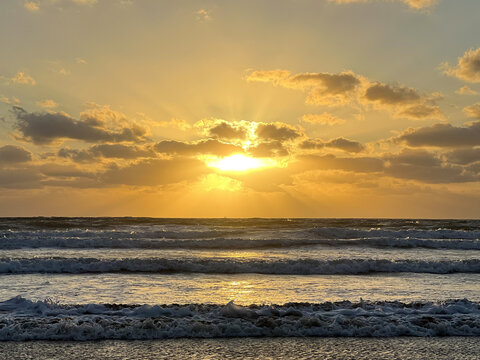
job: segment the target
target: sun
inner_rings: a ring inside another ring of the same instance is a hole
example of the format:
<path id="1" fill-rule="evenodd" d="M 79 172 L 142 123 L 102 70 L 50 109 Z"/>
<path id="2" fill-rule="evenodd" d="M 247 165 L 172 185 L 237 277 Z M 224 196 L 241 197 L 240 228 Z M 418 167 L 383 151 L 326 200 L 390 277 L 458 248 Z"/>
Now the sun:
<path id="1" fill-rule="evenodd" d="M 216 168 L 222 171 L 246 171 L 266 167 L 275 165 L 271 163 L 274 161 L 271 159 L 266 159 L 254 158 L 250 157 L 240 154 L 236 154 L 220 159 L 216 159 L 208 162 L 208 166 Z"/>

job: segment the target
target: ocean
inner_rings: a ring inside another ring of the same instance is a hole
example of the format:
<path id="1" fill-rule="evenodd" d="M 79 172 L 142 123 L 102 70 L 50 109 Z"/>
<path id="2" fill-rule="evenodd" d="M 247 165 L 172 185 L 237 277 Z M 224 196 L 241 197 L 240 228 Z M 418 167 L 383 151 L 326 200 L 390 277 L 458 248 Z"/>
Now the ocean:
<path id="1" fill-rule="evenodd" d="M 450 359 L 479 358 L 480 350 L 475 336 L 480 336 L 480 220 L 304 219 L 168 219 L 130 218 L 1 218 L 0 224 L 0 358 L 55 358 L 47 349 L 68 353 L 71 349 L 81 358 L 111 358 L 107 349 L 125 349 L 126 353 L 138 350 L 132 358 L 147 358 L 154 350 L 157 358 L 284 358 L 313 358 L 322 355 L 326 358 L 373 358 L 378 347 L 377 358 L 387 358 L 388 351 L 414 351 L 395 355 L 399 358 L 413 358 L 438 352 Z"/>

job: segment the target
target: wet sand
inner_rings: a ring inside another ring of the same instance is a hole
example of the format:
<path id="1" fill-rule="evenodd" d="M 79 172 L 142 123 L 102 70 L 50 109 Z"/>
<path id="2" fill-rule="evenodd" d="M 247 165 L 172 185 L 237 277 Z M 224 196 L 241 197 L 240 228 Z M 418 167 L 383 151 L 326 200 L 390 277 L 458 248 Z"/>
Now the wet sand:
<path id="1" fill-rule="evenodd" d="M 0 359 L 67 359 L 71 360 L 78 359 L 211 359 L 347 359 L 409 359 L 413 360 L 428 359 L 471 360 L 480 358 L 480 342 L 478 337 L 420 338 L 402 337 L 398 338 L 249 338 L 227 339 L 182 339 L 143 341 L 125 341 L 119 340 L 109 341 L 67 342 L 44 341 L 22 342 L 0 342 Z"/>

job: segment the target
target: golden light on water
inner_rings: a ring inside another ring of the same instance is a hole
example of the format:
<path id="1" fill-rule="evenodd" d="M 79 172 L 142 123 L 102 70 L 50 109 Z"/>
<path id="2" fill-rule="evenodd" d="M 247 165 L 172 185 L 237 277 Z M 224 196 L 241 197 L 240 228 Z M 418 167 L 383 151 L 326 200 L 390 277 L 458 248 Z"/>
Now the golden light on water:
<path id="1" fill-rule="evenodd" d="M 250 157 L 240 154 L 235 154 L 224 158 L 212 160 L 207 163 L 208 166 L 216 168 L 222 171 L 245 171 L 257 169 L 266 167 L 270 167 L 275 166 L 275 161 L 272 159 L 254 158 Z"/>

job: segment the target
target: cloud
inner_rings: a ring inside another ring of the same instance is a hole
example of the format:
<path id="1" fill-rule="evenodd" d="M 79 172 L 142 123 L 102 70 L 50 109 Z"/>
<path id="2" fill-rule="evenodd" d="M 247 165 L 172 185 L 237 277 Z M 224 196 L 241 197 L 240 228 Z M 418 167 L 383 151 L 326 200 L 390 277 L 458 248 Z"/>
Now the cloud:
<path id="1" fill-rule="evenodd" d="M 114 144 L 98 144 L 100 145 L 95 145 L 87 149 L 75 149 L 63 148 L 58 151 L 58 156 L 71 159 L 78 162 L 87 162 L 92 161 L 98 158 L 109 158 L 126 159 L 149 158 L 157 157 L 155 151 L 148 147 L 141 147 L 136 145 Z"/>
<path id="2" fill-rule="evenodd" d="M 31 161 L 33 155 L 29 151 L 21 147 L 13 145 L 6 145 L 1 147 L 0 148 L 0 163 L 6 164 L 10 164 L 21 163 Z"/>
<path id="3" fill-rule="evenodd" d="M 385 172 L 386 174 L 396 178 L 415 180 L 431 184 L 450 183 L 475 182 L 480 180 L 480 179 L 475 173 L 467 172 L 461 167 L 457 166 L 429 166 L 427 167 L 414 165 L 396 164 L 387 168 Z"/>
<path id="4" fill-rule="evenodd" d="M 443 119 L 444 116 L 439 107 L 435 105 L 420 104 L 414 105 L 401 110 L 398 114 L 400 116 L 412 119 Z"/>
<path id="5" fill-rule="evenodd" d="M 437 0 L 398 0 L 409 6 L 410 8 L 419 10 L 431 7 L 437 3 Z M 364 3 L 371 2 L 371 0 L 329 0 L 330 2 L 334 2 L 338 4 Z"/>
<path id="6" fill-rule="evenodd" d="M 155 186 L 197 180 L 200 176 L 209 172 L 209 170 L 203 162 L 199 160 L 186 158 L 172 159 L 168 160 L 164 159 L 146 160 L 131 164 L 125 167 L 115 167 L 108 170 L 101 175 L 101 179 L 104 183 L 111 184 L 120 184 L 138 186 Z"/>
<path id="7" fill-rule="evenodd" d="M 251 71 L 245 78 L 250 82 L 267 82 L 275 85 L 307 92 L 306 103 L 319 106 L 324 105 L 330 106 L 347 105 L 362 105 L 366 107 L 370 105 L 374 107 L 390 111 L 397 117 L 402 117 L 414 119 L 443 119 L 443 115 L 436 103 L 442 96 L 437 93 L 423 95 L 414 89 L 398 85 L 389 85 L 378 82 L 372 82 L 362 76 L 349 71 L 336 74 L 322 73 L 302 73 L 294 75 L 285 70 L 276 70 L 266 71 Z M 321 115 L 305 115 L 303 121 L 314 122 L 334 123 L 340 121 L 325 112 Z"/>
<path id="8" fill-rule="evenodd" d="M 414 147 L 464 147 L 480 145 L 480 121 L 468 123 L 465 127 L 458 127 L 448 124 L 440 123 L 425 127 L 413 129 L 409 129 L 396 138 L 397 141 L 404 142 L 408 145 Z"/>
<path id="9" fill-rule="evenodd" d="M 220 156 L 226 156 L 231 154 L 244 152 L 242 147 L 231 144 L 224 143 L 215 139 L 206 139 L 208 140 L 203 140 L 193 143 L 189 143 L 172 140 L 161 141 L 154 145 L 155 151 L 166 154 L 190 155 L 208 154 Z"/>
<path id="10" fill-rule="evenodd" d="M 365 93 L 365 98 L 372 102 L 376 102 L 383 105 L 389 105 L 410 104 L 415 103 L 420 100 L 420 96 L 414 89 L 398 86 L 391 86 L 377 82 L 370 85 L 367 89 Z"/>
<path id="11" fill-rule="evenodd" d="M 337 117 L 333 115 L 326 112 L 325 112 L 321 114 L 305 114 L 303 115 L 301 121 L 313 124 L 327 125 L 331 126 L 339 124 L 343 124 L 347 121 L 345 120 Z"/>
<path id="12" fill-rule="evenodd" d="M 247 129 L 243 127 L 237 126 L 232 125 L 226 122 L 222 122 L 208 129 L 208 132 L 210 136 L 221 139 L 228 139 L 226 140 L 237 139 L 244 140 L 247 136 Z"/>
<path id="13" fill-rule="evenodd" d="M 475 162 L 480 161 L 480 148 L 468 148 L 466 149 L 457 149 L 446 153 L 445 156 L 448 160 L 450 162 L 463 165 L 467 165 Z"/>
<path id="14" fill-rule="evenodd" d="M 37 3 L 33 1 L 26 1 L 24 4 L 24 8 L 29 11 L 32 12 L 38 12 L 40 8 L 38 4 L 39 3 Z"/>
<path id="15" fill-rule="evenodd" d="M 339 105 L 344 104 L 350 101 L 357 88 L 361 83 L 361 78 L 352 72 L 348 71 L 336 74 L 324 73 L 303 73 L 292 75 L 289 71 L 283 70 L 274 70 L 268 71 L 263 70 L 250 72 L 245 79 L 250 82 L 270 82 L 274 84 L 289 88 L 303 90 L 308 92 L 306 102 L 315 105 Z"/>
<path id="16" fill-rule="evenodd" d="M 462 57 L 458 58 L 458 62 L 456 66 L 451 66 L 447 63 L 444 63 L 440 66 L 444 73 L 447 75 L 453 76 L 465 81 L 472 83 L 476 83 L 480 82 L 480 48 L 475 49 L 470 49 L 466 51 Z"/>
<path id="17" fill-rule="evenodd" d="M 58 74 L 63 75 L 65 76 L 70 75 L 71 72 L 69 72 L 71 71 L 65 68 L 61 68 L 57 70 Z"/>
<path id="18" fill-rule="evenodd" d="M 410 180 L 433 184 L 461 183 L 468 182 L 476 182 L 480 180 L 480 176 L 473 171 L 468 170 L 462 166 L 448 164 L 444 164 L 438 156 L 424 150 L 418 150 L 406 149 L 397 154 L 391 154 L 381 158 L 371 157 L 337 157 L 330 154 L 322 156 L 314 155 L 299 156 L 297 164 L 292 164 L 292 168 L 295 168 L 297 172 L 304 172 L 332 170 L 337 170 L 350 172 L 349 183 L 354 182 L 356 177 L 369 173 L 372 180 L 378 180 L 382 177 L 389 177 L 397 179 Z"/>
<path id="19" fill-rule="evenodd" d="M 302 136 L 301 132 L 296 128 L 290 125 L 283 123 L 259 123 L 255 131 L 256 136 L 262 140 L 273 141 L 286 141 L 295 139 Z"/>
<path id="20" fill-rule="evenodd" d="M 470 88 L 470 87 L 466 85 L 454 92 L 461 95 L 477 95 L 480 94 L 476 91 Z"/>
<path id="21" fill-rule="evenodd" d="M 268 142 L 263 142 L 256 145 L 248 148 L 248 153 L 255 157 L 278 157 L 287 156 L 289 153 L 287 149 L 286 149 L 281 141 L 272 141 Z"/>
<path id="22" fill-rule="evenodd" d="M 361 152 L 365 148 L 361 143 L 340 137 L 338 138 L 332 139 L 328 141 L 324 141 L 319 139 L 312 139 L 306 140 L 300 144 L 300 149 L 311 150 L 316 150 L 326 148 L 333 148 L 341 150 L 348 152 L 355 153 Z"/>
<path id="23" fill-rule="evenodd" d="M 13 171 L 10 169 L 4 169 L 0 168 L 0 187 L 4 188 L 21 189 L 34 188 L 38 188 L 42 186 L 40 181 L 43 177 L 37 170 L 29 168 L 25 169 L 16 169 Z"/>
<path id="24" fill-rule="evenodd" d="M 307 99 L 307 103 L 317 105 L 343 104 L 349 101 L 349 96 L 354 93 L 354 92 L 361 83 L 360 79 L 352 72 L 344 72 L 337 74 L 322 73 L 302 74 L 294 75 L 290 80 L 293 84 L 297 84 L 300 86 L 313 86 Z"/>
<path id="25" fill-rule="evenodd" d="M 42 107 L 48 109 L 56 108 L 58 105 L 55 101 L 47 99 L 42 101 L 37 101 L 36 103 L 37 105 Z"/>
<path id="26" fill-rule="evenodd" d="M 396 112 L 395 116 L 413 119 L 443 119 L 443 114 L 440 109 L 435 103 L 438 98 L 440 98 L 440 94 L 436 93 L 429 96 L 422 96 L 414 89 L 403 86 L 391 85 L 375 82 L 368 86 L 363 97 L 363 100 L 379 108 L 390 110 Z"/>
<path id="27" fill-rule="evenodd" d="M 475 118 L 480 119 L 480 102 L 479 102 L 472 105 L 465 107 L 463 110 L 466 115 L 471 118 Z"/>
<path id="28" fill-rule="evenodd" d="M 14 84 L 30 85 L 32 86 L 36 84 L 36 83 L 35 79 L 26 73 L 21 71 L 19 71 L 15 76 L 11 78 L 11 82 L 16 83 Z"/>
<path id="29" fill-rule="evenodd" d="M 212 19 L 211 12 L 208 10 L 204 9 L 200 9 L 196 11 L 196 17 L 197 21 L 204 22 L 211 21 Z"/>
<path id="30" fill-rule="evenodd" d="M 436 155 L 432 153 L 422 149 L 404 149 L 399 153 L 383 157 L 392 165 L 411 165 L 428 167 L 433 166 L 440 166 L 442 162 Z"/>
<path id="31" fill-rule="evenodd" d="M 443 164 L 441 160 L 434 154 L 423 150 L 412 150 L 406 149 L 398 154 L 385 157 L 388 161 L 385 170 L 385 174 L 397 178 L 415 180 L 433 184 L 438 183 L 457 183 L 477 181 L 480 179 L 475 173 L 465 171 L 464 167 L 447 164 Z"/>
<path id="32" fill-rule="evenodd" d="M 23 138 L 38 145 L 49 144 L 53 142 L 65 139 L 70 139 L 79 140 L 87 142 L 137 142 L 146 140 L 146 136 L 147 130 L 139 125 L 135 124 L 126 124 L 117 122 L 112 126 L 107 122 L 105 117 L 96 117 L 92 114 L 84 116 L 82 120 L 77 120 L 64 113 L 55 112 L 43 113 L 29 113 L 22 108 L 14 106 L 13 113 L 16 117 L 17 121 L 16 125 Z"/>
<path id="33" fill-rule="evenodd" d="M 356 153 L 361 152 L 364 148 L 364 147 L 361 143 L 340 137 L 339 138 L 333 139 L 325 143 L 326 148 L 327 147 L 334 148 L 342 150 L 349 152 Z"/>
<path id="34" fill-rule="evenodd" d="M 74 3 L 84 5 L 92 5 L 97 3 L 97 0 L 72 0 Z"/>
<path id="35" fill-rule="evenodd" d="M 10 98 L 7 97 L 3 95 L 0 95 L 0 102 L 11 105 L 14 104 L 19 104 L 20 102 L 20 100 L 19 99 L 14 97 Z"/>
<path id="36" fill-rule="evenodd" d="M 84 177 L 89 178 L 93 178 L 96 176 L 94 173 L 82 170 L 75 166 L 70 165 L 66 165 L 54 163 L 46 163 L 37 167 L 40 173 L 48 177 L 63 178 L 79 178 Z"/>
<path id="37" fill-rule="evenodd" d="M 298 156 L 298 161 L 296 164 L 292 164 L 292 168 L 302 171 L 320 170 L 333 169 L 364 173 L 381 172 L 384 170 L 384 160 L 372 157 L 337 157 L 331 154 L 321 156 L 319 155 L 306 155 Z"/>

